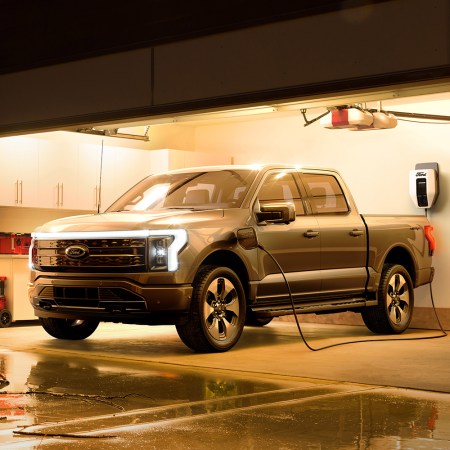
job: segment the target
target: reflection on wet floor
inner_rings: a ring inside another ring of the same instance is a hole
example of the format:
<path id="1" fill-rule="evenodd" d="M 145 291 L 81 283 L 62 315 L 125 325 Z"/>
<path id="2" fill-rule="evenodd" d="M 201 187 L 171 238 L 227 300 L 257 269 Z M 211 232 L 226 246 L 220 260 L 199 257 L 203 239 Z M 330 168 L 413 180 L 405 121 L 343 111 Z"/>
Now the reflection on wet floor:
<path id="1" fill-rule="evenodd" d="M 112 361 L 107 359 L 4 351 L 0 357 L 0 448 L 60 449 L 80 447 L 84 449 L 120 448 L 149 449 L 230 449 L 400 449 L 405 448 L 450 449 L 450 395 L 355 384 L 286 377 L 239 376 L 236 372 L 211 369 L 191 369 L 170 364 L 156 364 L 140 362 Z"/>

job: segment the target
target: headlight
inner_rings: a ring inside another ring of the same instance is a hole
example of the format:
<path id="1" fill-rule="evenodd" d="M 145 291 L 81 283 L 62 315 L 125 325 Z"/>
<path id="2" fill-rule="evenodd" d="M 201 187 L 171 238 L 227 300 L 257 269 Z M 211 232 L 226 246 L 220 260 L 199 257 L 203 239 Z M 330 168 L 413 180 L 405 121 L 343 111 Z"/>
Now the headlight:
<path id="1" fill-rule="evenodd" d="M 173 237 L 161 237 L 159 238 L 149 238 L 149 264 L 150 270 L 168 270 L 169 262 L 169 248 L 174 239 Z"/>
<path id="2" fill-rule="evenodd" d="M 32 271 L 34 270 L 37 260 L 37 251 L 34 245 L 34 243 L 35 239 L 33 238 L 29 249 L 28 262 L 29 269 Z"/>
<path id="3" fill-rule="evenodd" d="M 169 230 L 164 234 L 159 231 L 150 230 L 148 239 L 149 243 L 149 266 L 151 271 L 176 271 L 178 268 L 178 252 L 184 247 L 187 242 L 187 234 L 185 230 L 181 229 L 177 229 L 175 230 Z"/>

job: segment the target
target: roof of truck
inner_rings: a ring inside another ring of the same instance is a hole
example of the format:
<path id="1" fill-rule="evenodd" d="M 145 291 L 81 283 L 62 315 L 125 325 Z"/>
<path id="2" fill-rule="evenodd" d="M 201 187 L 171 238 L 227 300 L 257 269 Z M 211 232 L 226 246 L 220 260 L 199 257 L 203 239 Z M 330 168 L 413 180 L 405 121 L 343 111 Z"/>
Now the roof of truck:
<path id="1" fill-rule="evenodd" d="M 196 172 L 214 171 L 227 170 L 256 170 L 258 171 L 272 169 L 292 169 L 301 170 L 301 169 L 310 171 L 314 170 L 321 171 L 331 171 L 336 172 L 336 169 L 317 167 L 309 167 L 298 164 L 276 163 L 266 163 L 262 164 L 256 164 L 226 165 L 217 165 L 205 166 L 189 167 L 178 169 L 174 169 L 163 173 L 173 173 Z"/>

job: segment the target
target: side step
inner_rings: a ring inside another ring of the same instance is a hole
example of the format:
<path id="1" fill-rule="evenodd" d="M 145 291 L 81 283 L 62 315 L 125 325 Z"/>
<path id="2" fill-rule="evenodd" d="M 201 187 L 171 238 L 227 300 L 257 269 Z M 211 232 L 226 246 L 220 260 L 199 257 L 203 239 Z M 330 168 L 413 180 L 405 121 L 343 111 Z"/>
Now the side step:
<path id="1" fill-rule="evenodd" d="M 295 304 L 295 314 L 301 314 L 314 313 L 318 314 L 322 313 L 342 311 L 351 309 L 377 305 L 377 300 L 369 300 L 363 297 L 361 298 L 343 299 L 337 300 L 327 303 L 315 303 Z M 275 317 L 294 314 L 292 306 L 285 303 L 281 305 L 256 305 L 250 308 L 257 317 Z"/>

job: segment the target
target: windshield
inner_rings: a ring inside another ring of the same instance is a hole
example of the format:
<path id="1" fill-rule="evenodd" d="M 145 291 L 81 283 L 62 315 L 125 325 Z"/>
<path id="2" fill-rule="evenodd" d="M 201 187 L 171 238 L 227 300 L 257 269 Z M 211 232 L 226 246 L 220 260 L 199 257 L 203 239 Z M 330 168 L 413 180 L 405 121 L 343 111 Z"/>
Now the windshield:
<path id="1" fill-rule="evenodd" d="M 119 211 L 148 211 L 158 209 L 197 209 L 236 208 L 240 207 L 247 191 L 257 174 L 256 170 L 245 169 L 233 170 L 226 170 L 202 171 L 168 173 L 150 176 L 139 183 L 120 198 L 107 210 L 108 212 Z"/>

